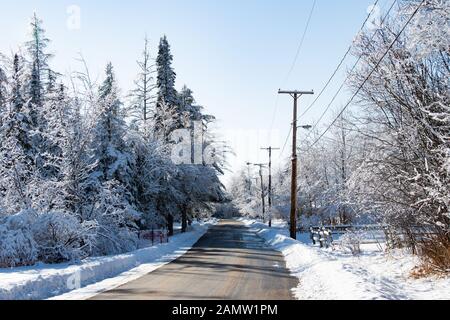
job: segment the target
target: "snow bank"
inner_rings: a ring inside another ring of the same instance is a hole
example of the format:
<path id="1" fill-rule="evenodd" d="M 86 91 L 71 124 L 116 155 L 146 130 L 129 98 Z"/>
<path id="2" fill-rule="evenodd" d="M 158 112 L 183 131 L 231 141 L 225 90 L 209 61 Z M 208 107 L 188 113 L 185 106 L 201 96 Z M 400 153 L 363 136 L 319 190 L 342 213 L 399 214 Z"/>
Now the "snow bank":
<path id="1" fill-rule="evenodd" d="M 256 230 L 274 249 L 283 253 L 286 263 L 292 274 L 299 279 L 299 286 L 293 290 L 297 299 L 304 300 L 314 300 L 318 299 L 335 300 L 391 300 L 450 299 L 450 278 L 444 278 L 412 279 L 409 275 L 410 271 L 418 262 L 417 258 L 400 250 L 387 253 L 380 251 L 376 245 L 370 245 L 362 246 L 363 253 L 357 257 L 340 250 L 321 249 L 312 245 L 308 234 L 298 234 L 298 241 L 288 237 L 288 231 L 285 225 L 278 221 L 274 222 L 272 230 L 262 223 L 253 220 L 239 219 L 251 228 Z"/>
<path id="2" fill-rule="evenodd" d="M 144 275 L 178 258 L 189 250 L 215 221 L 194 225 L 191 232 L 176 235 L 170 239 L 169 243 L 146 248 L 129 253 L 112 256 L 92 258 L 88 258 L 77 264 L 68 263 L 6 269 L 0 269 L 0 300 L 35 299 L 44 299 L 52 297 L 56 299 L 85 299 L 103 291 L 108 290 Z"/>

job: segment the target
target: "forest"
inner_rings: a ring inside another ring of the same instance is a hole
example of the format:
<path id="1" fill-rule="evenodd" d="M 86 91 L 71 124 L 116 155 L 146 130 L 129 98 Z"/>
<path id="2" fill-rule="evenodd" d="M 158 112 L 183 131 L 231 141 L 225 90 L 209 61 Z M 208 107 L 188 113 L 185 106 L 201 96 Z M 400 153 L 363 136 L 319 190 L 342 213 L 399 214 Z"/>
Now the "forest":
<path id="1" fill-rule="evenodd" d="M 121 93 L 112 63 L 106 64 L 102 82 L 95 82 L 83 57 L 79 58 L 80 70 L 64 76 L 52 68 L 52 55 L 42 20 L 35 14 L 32 18 L 30 40 L 19 50 L 11 55 L 0 54 L 0 268 L 32 265 L 37 262 L 54 263 L 79 260 L 91 256 L 108 255 L 132 251 L 138 248 L 139 231 L 163 228 L 172 236 L 175 222 L 180 222 L 183 233 L 194 218 L 209 217 L 217 204 L 226 200 L 224 187 L 218 178 L 223 174 L 225 162 L 210 125 L 215 121 L 214 116 L 206 114 L 203 107 L 196 103 L 192 92 L 186 85 L 178 92 L 175 87 L 176 74 L 172 66 L 173 56 L 166 36 L 162 37 L 154 56 L 146 38 L 143 44 L 143 51 L 137 62 L 134 88 L 131 92 Z M 189 151 L 195 135 L 201 135 L 200 153 L 192 162 L 189 154 L 180 155 L 175 146 L 181 143 L 188 146 Z M 215 156 L 203 160 L 202 153 L 207 149 Z M 190 161 L 174 161 L 181 157 Z"/>

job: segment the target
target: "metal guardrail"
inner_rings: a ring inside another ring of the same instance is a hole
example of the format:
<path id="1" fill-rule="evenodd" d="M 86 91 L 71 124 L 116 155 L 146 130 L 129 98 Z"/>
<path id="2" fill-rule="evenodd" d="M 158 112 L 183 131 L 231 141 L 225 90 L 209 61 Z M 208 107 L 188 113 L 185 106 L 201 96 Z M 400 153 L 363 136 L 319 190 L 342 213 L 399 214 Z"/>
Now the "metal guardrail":
<path id="1" fill-rule="evenodd" d="M 336 226 L 329 225 L 325 226 L 311 226 L 309 229 L 311 239 L 314 245 L 318 242 L 321 247 L 330 247 L 335 241 L 332 235 L 342 235 L 349 232 L 354 232 L 363 231 L 374 232 L 378 231 L 383 232 L 385 241 L 393 246 L 404 245 L 410 243 L 412 238 L 413 240 L 418 242 L 430 240 L 437 233 L 432 229 L 418 226 L 412 227 L 407 231 L 390 227 L 386 225 L 334 225 Z M 379 243 L 381 240 L 374 235 L 372 240 L 371 238 L 361 242 L 367 244 L 374 243 Z"/>

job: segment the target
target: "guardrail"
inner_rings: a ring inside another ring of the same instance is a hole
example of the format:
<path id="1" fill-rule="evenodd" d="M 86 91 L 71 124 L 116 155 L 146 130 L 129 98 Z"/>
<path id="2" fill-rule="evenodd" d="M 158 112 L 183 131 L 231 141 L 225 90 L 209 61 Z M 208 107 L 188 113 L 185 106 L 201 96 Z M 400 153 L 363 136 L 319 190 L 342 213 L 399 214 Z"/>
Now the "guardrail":
<path id="1" fill-rule="evenodd" d="M 333 235 L 337 236 L 345 234 L 349 232 L 373 232 L 372 237 L 370 237 L 361 241 L 362 244 L 366 244 L 379 243 L 383 240 L 391 247 L 400 247 L 414 243 L 432 240 L 436 232 L 431 228 L 416 226 L 409 227 L 406 231 L 399 228 L 393 228 L 386 225 L 327 225 L 323 226 L 311 226 L 309 229 L 311 239 L 314 245 L 319 243 L 321 247 L 330 247 L 335 241 Z M 384 240 L 382 239 L 376 233 L 377 231 L 382 232 Z"/>
<path id="2" fill-rule="evenodd" d="M 153 246 L 156 243 L 160 243 L 160 244 L 169 242 L 168 230 L 166 229 L 159 229 L 155 230 L 148 230 L 140 231 L 139 236 L 140 239 L 145 240 L 151 241 Z"/>

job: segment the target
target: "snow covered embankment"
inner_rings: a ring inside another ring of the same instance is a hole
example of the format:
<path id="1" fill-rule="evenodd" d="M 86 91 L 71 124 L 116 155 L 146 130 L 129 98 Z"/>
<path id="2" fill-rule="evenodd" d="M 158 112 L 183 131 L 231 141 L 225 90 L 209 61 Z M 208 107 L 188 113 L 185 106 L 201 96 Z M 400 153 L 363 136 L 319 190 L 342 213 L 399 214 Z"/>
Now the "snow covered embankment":
<path id="1" fill-rule="evenodd" d="M 381 251 L 373 245 L 362 246 L 363 253 L 358 256 L 354 256 L 341 250 L 321 249 L 312 245 L 308 234 L 298 234 L 299 242 L 288 237 L 287 227 L 275 222 L 272 229 L 261 223 L 253 220 L 240 219 L 245 224 L 259 233 L 274 249 L 283 253 L 286 263 L 292 274 L 299 279 L 299 285 L 293 291 L 297 299 L 304 300 L 367 300 L 450 299 L 450 278 L 442 279 L 433 277 L 426 279 L 412 279 L 409 275 L 410 271 L 418 262 L 417 258 L 409 254 L 399 250 L 386 253 Z"/>
<path id="2" fill-rule="evenodd" d="M 0 300 L 35 299 L 45 299 L 53 297 L 53 299 L 86 299 L 106 290 L 112 289 L 123 284 L 136 279 L 180 257 L 192 247 L 214 222 L 202 224 L 193 224 L 192 231 L 182 234 L 178 234 L 170 238 L 170 243 L 146 248 L 129 253 L 105 257 L 89 258 L 78 264 L 67 263 L 51 265 L 43 265 L 6 269 L 0 269 Z"/>

